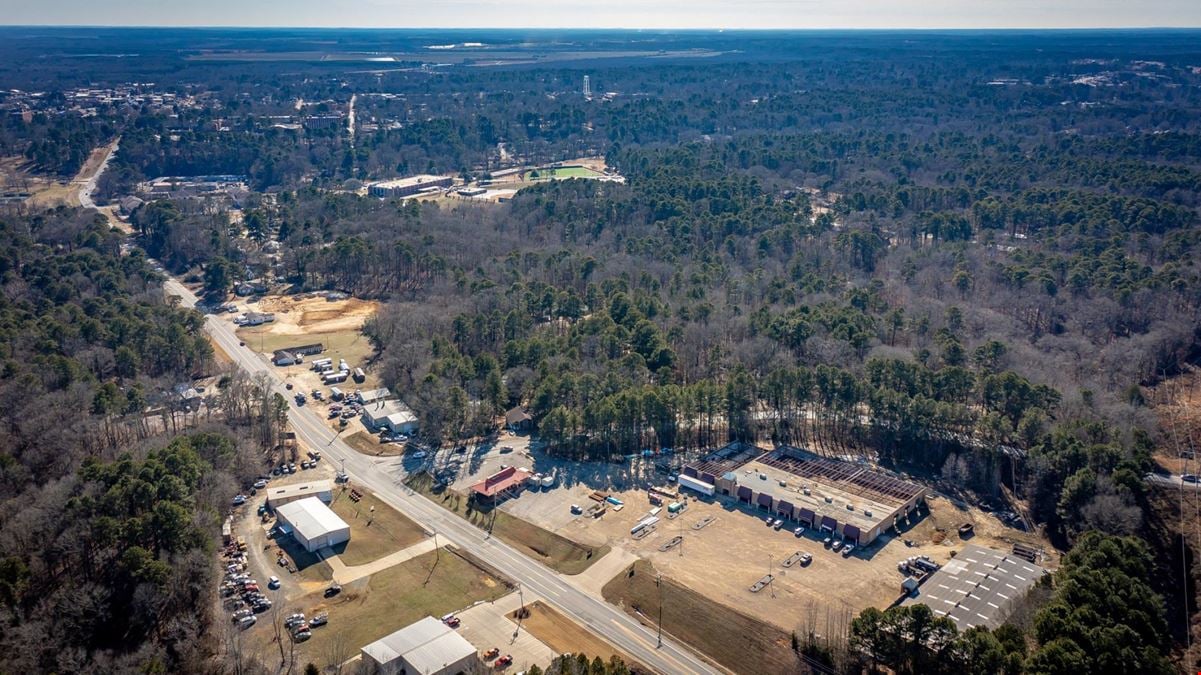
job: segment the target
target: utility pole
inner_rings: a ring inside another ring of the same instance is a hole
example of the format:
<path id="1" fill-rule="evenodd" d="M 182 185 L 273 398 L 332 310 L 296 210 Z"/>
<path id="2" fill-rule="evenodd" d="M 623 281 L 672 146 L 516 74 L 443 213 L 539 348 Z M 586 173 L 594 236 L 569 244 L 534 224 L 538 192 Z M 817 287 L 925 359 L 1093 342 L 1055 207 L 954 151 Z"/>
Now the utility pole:
<path id="1" fill-rule="evenodd" d="M 658 589 L 659 605 L 657 628 L 657 648 L 662 648 L 663 617 L 663 606 L 662 583 L 662 577 L 661 573 L 657 573 L 656 585 Z"/>
<path id="2" fill-rule="evenodd" d="M 768 582 L 770 589 L 771 593 L 771 597 L 774 598 L 774 578 L 772 574 L 773 566 L 772 561 L 772 557 L 769 553 L 768 559 L 769 558 Z"/>
<path id="3" fill-rule="evenodd" d="M 526 613 L 524 603 L 523 589 L 520 583 L 517 584 L 517 589 L 519 593 L 520 608 L 517 614 L 517 626 L 513 634 L 513 640 L 514 642 L 517 638 L 521 629 L 523 619 Z"/>

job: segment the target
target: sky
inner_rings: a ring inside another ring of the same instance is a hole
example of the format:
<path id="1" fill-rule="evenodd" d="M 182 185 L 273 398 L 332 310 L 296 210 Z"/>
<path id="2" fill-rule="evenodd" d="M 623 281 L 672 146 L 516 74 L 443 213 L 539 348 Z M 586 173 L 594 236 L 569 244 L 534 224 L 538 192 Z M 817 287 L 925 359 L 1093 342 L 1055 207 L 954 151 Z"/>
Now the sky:
<path id="1" fill-rule="evenodd" d="M 1077 28 L 1138 27 L 1201 27 L 1201 0 L 629 0 L 60 0 L 0 0 L 0 24 L 24 25 L 376 27 L 385 28 L 430 27 L 625 28 Z"/>

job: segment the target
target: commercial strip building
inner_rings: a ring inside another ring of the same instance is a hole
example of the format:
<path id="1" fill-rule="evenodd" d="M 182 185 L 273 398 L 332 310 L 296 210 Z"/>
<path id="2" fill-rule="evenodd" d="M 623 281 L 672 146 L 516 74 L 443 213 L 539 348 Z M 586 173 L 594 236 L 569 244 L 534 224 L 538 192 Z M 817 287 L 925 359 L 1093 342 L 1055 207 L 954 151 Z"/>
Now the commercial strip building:
<path id="1" fill-rule="evenodd" d="M 330 503 L 332 499 L 333 482 L 329 480 L 319 480 L 306 483 L 302 483 L 270 488 L 267 491 L 267 504 L 269 508 L 275 509 L 292 502 L 309 497 L 316 497 L 326 503 Z"/>
<path id="2" fill-rule="evenodd" d="M 305 497 L 275 509 L 281 532 L 292 536 L 308 553 L 350 541 L 350 528 L 346 523 L 317 497 Z"/>
<path id="3" fill-rule="evenodd" d="M 442 622 L 432 617 L 427 617 L 361 648 L 362 660 L 368 672 L 383 675 L 451 675 L 476 672 L 480 664 L 475 648 L 464 638 Z"/>
<path id="4" fill-rule="evenodd" d="M 431 188 L 437 189 L 451 187 L 454 178 L 446 176 L 427 175 L 423 174 L 404 178 L 374 183 L 368 187 L 368 194 L 373 197 L 382 198 L 401 198 L 427 191 Z"/>
<path id="5" fill-rule="evenodd" d="M 1013 611 L 1015 605 L 1045 573 L 1044 569 L 1018 556 L 974 545 L 968 545 L 945 565 L 931 575 L 918 587 L 917 592 L 904 600 L 903 605 L 919 603 L 927 605 L 938 615 L 947 617 L 954 621 L 961 632 L 976 626 L 985 626 L 991 629 L 999 628 Z"/>
<path id="6" fill-rule="evenodd" d="M 734 443 L 700 460 L 684 465 L 678 480 L 680 486 L 710 496 L 724 496 L 787 520 L 801 523 L 862 545 L 869 545 L 883 532 L 911 514 L 926 495 L 926 488 L 867 466 L 820 457 L 799 448 L 784 445 L 768 451 L 746 444 Z"/>

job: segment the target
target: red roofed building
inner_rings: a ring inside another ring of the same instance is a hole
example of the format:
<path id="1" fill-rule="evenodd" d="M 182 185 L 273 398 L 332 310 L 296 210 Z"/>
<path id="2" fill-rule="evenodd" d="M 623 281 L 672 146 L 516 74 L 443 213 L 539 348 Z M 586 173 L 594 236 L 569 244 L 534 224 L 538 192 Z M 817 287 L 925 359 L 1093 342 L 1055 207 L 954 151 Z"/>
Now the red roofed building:
<path id="1" fill-rule="evenodd" d="M 488 501 L 494 501 L 518 494 L 524 487 L 532 474 L 528 469 L 513 467 L 507 467 L 472 486 L 472 492 L 477 499 Z"/>

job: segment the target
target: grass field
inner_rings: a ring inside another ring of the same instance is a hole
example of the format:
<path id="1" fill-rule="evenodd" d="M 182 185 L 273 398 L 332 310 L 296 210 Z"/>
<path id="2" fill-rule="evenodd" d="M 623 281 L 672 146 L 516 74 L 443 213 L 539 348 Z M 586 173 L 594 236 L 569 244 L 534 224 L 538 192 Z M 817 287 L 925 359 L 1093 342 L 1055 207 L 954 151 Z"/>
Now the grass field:
<path id="1" fill-rule="evenodd" d="M 438 504 L 464 518 L 481 529 L 491 528 L 492 533 L 502 540 L 559 572 L 568 575 L 580 574 L 609 551 L 608 545 L 593 547 L 577 543 L 496 509 L 485 512 L 471 509 L 465 496 L 450 490 L 435 492 L 432 478 L 427 474 L 421 474 L 410 478 L 407 483 L 409 487 L 425 495 Z"/>
<path id="2" fill-rule="evenodd" d="M 341 561 L 350 567 L 368 563 L 421 541 L 425 537 L 424 530 L 418 525 L 371 494 L 360 491 L 364 497 L 357 503 L 351 500 L 348 491 L 336 491 L 331 507 L 351 528 L 350 540 L 339 553 Z"/>
<path id="3" fill-rule="evenodd" d="M 528 171 L 524 176 L 524 180 L 551 179 L 582 178 L 592 177 L 600 174 L 596 171 L 583 166 L 575 166 L 573 167 L 541 168 Z"/>
<path id="4" fill-rule="evenodd" d="M 298 611 L 310 616 L 322 611 L 329 612 L 329 625 L 313 629 L 313 638 L 297 646 L 301 664 L 310 661 L 323 666 L 329 664 L 331 653 L 341 652 L 341 661 L 354 656 L 361 647 L 427 616 L 439 617 L 447 613 L 462 609 L 479 600 L 495 600 L 511 591 L 508 583 L 493 576 L 451 549 L 441 549 L 415 558 L 345 586 L 342 594 L 326 600 L 320 593 L 310 594 L 289 605 L 288 612 Z M 270 632 L 269 626 L 264 626 L 263 636 Z"/>
<path id="5" fill-rule="evenodd" d="M 598 656 L 607 662 L 614 656 L 618 656 L 628 665 L 633 665 L 629 657 L 613 648 L 609 643 L 590 633 L 549 606 L 539 601 L 526 606 L 529 613 L 521 622 L 521 626 L 557 653 L 586 654 L 590 660 Z M 519 620 L 514 612 L 510 616 L 515 622 Z"/>
<path id="6" fill-rule="evenodd" d="M 708 598 L 667 578 L 662 578 L 663 630 L 697 649 L 724 666 L 737 673 L 770 673 L 793 672 L 799 667 L 791 649 L 791 636 L 780 629 L 748 616 Z M 659 611 L 660 588 L 656 584 L 656 571 L 650 563 L 639 560 L 633 567 L 634 573 L 623 572 L 603 587 L 602 594 L 607 601 L 619 605 L 647 625 L 655 625 Z"/>

